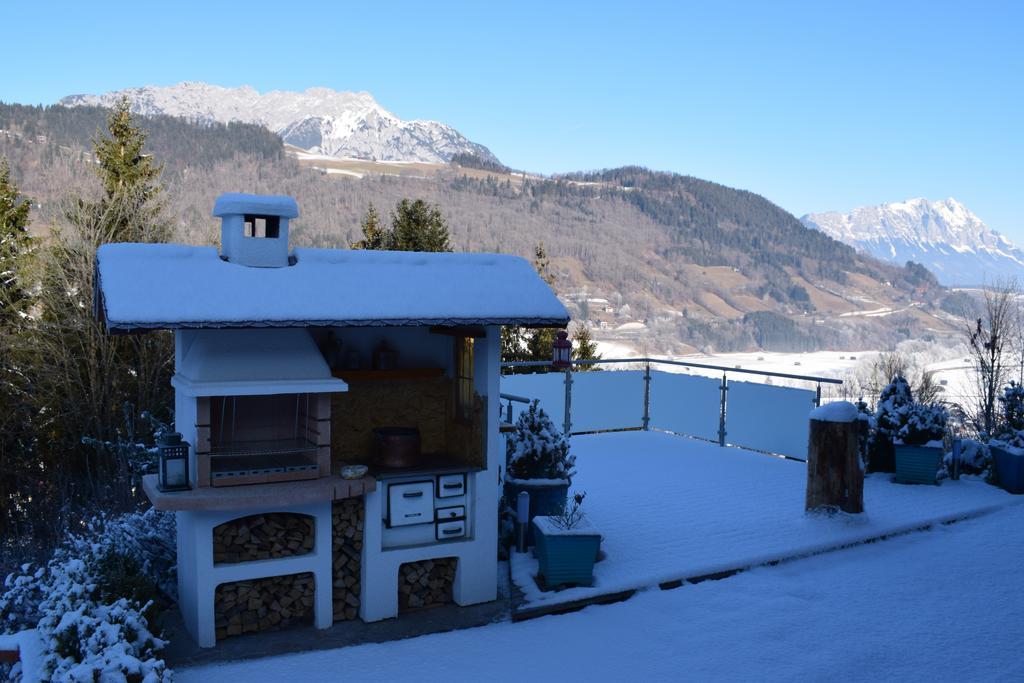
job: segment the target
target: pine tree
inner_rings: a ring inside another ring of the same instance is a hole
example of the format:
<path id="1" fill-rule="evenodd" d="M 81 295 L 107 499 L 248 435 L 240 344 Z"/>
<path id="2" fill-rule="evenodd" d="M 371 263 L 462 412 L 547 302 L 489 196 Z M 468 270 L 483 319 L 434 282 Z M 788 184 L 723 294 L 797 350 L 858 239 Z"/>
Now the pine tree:
<path id="1" fill-rule="evenodd" d="M 424 252 L 448 252 L 452 251 L 449 241 L 449 229 L 438 205 L 428 205 L 423 199 L 417 199 L 411 202 L 407 199 L 402 199 L 391 214 L 393 239 L 394 243 L 392 248 L 396 250 Z"/>
<path id="2" fill-rule="evenodd" d="M 597 345 L 592 339 L 588 325 L 582 323 L 577 325 L 572 337 L 573 345 L 572 354 L 573 360 L 601 360 L 602 356 L 597 351 Z M 575 367 L 580 371 L 591 371 L 600 369 L 594 365 L 580 365 Z"/>
<path id="3" fill-rule="evenodd" d="M 352 249 L 386 250 L 390 248 L 388 244 L 390 235 L 390 231 L 382 226 L 380 216 L 372 202 L 370 202 L 365 216 L 361 222 L 361 226 L 363 239 L 352 244 Z"/>
<path id="4" fill-rule="evenodd" d="M 0 330 L 7 332 L 7 326 L 16 320 L 28 305 L 28 293 L 24 283 L 24 269 L 25 261 L 31 250 L 33 241 L 28 229 L 31 202 L 20 195 L 18 188 L 11 182 L 9 164 L 5 158 L 0 163 Z"/>
<path id="5" fill-rule="evenodd" d="M 93 207 L 79 207 L 106 218 L 109 223 L 105 237 L 107 242 L 165 242 L 170 234 L 170 227 L 161 217 L 164 207 L 159 177 L 163 167 L 154 163 L 153 157 L 144 153 L 146 133 L 134 120 L 127 97 L 122 97 L 115 105 L 107 121 L 107 135 L 98 135 L 93 141 L 95 155 L 98 162 L 98 173 L 104 189 L 104 197 Z"/>
<path id="6" fill-rule="evenodd" d="M 506 362 L 537 361 L 551 360 L 553 344 L 559 330 L 548 328 L 525 330 L 521 328 L 503 327 L 501 343 L 502 349 L 502 360 Z M 552 288 L 556 279 L 550 269 L 550 262 L 545 248 L 542 242 L 535 247 L 533 265 L 537 273 Z M 546 367 L 524 367 L 513 370 L 514 374 L 528 374 L 546 371 Z"/>

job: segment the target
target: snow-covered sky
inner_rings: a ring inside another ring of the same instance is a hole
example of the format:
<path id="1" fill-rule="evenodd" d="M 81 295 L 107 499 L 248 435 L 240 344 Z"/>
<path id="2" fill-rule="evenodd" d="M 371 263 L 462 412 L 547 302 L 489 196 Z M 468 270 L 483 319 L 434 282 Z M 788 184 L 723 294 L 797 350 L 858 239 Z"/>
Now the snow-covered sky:
<path id="1" fill-rule="evenodd" d="M 39 3 L 15 0 L 4 3 L 5 45 L 9 66 L 0 82 L 0 100 L 49 104 L 68 94 L 197 80 L 223 85 L 250 85 L 261 91 L 325 86 L 339 90 L 366 90 L 400 117 L 434 119 L 449 123 L 514 167 L 549 172 L 638 164 L 690 174 L 758 192 L 797 214 L 916 198 L 956 197 L 993 228 L 1024 243 L 1024 221 L 1018 209 L 1024 137 L 1019 121 L 1024 101 L 1024 49 L 1018 35 L 1024 20 L 1024 4 L 1017 2 L 893 2 L 551 3 L 287 3 L 106 3 L 102 11 L 88 3 Z"/>

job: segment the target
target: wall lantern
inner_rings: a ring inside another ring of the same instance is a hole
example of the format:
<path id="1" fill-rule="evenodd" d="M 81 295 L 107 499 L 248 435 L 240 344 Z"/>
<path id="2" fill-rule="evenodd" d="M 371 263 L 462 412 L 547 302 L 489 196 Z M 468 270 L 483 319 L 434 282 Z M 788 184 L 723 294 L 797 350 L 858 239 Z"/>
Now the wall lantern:
<path id="1" fill-rule="evenodd" d="M 188 465 L 189 443 L 182 441 L 181 433 L 171 432 L 163 432 L 158 439 L 159 463 L 158 488 L 164 492 L 182 491 L 190 489 L 188 474 Z"/>
<path id="2" fill-rule="evenodd" d="M 571 343 L 568 338 L 568 333 L 563 330 L 558 332 L 557 337 L 553 343 L 553 347 L 552 364 L 554 368 L 563 370 L 570 368 L 571 348 Z"/>

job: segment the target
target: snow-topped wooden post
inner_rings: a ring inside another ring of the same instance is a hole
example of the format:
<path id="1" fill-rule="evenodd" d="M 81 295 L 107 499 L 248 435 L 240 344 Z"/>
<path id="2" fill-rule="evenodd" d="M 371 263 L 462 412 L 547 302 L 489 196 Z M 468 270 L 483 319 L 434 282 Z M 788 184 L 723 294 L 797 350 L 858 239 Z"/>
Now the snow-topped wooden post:
<path id="1" fill-rule="evenodd" d="M 835 402 L 820 407 L 811 412 L 810 421 L 807 472 L 806 511 L 839 509 L 848 513 L 860 513 L 864 511 L 863 496 L 864 473 L 858 447 L 859 418 L 856 406 L 848 402 Z"/>

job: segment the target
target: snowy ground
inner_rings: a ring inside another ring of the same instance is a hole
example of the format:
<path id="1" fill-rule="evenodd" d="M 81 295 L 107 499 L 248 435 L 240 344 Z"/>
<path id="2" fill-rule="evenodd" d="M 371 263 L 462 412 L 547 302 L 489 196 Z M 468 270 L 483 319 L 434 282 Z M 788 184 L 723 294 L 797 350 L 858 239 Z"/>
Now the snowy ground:
<path id="1" fill-rule="evenodd" d="M 591 521 L 602 531 L 605 559 L 595 566 L 596 585 L 542 593 L 532 579 L 537 563 L 530 555 L 512 554 L 513 581 L 525 594 L 530 608 L 757 565 L 769 561 L 816 552 L 1024 501 L 979 480 L 944 481 L 941 486 L 910 486 L 893 484 L 887 474 L 870 475 L 865 482 L 865 515 L 813 518 L 803 514 L 806 483 L 805 464 L 657 432 L 625 432 L 573 437 L 572 446 L 578 462 L 574 490 L 588 492 L 584 506 Z"/>
<path id="2" fill-rule="evenodd" d="M 1024 525 L 1024 506 L 1013 506 L 984 517 L 863 546 L 669 591 L 650 590 L 622 603 L 515 624 L 508 623 L 393 642 L 177 671 L 176 681 L 184 683 L 224 680 L 264 681 L 364 679 L 380 681 L 437 680 L 457 681 L 648 680 L 1024 680 L 1020 644 L 1024 639 L 1024 601 L 1016 590 L 1024 563 L 1024 544 L 1016 542 Z"/>

